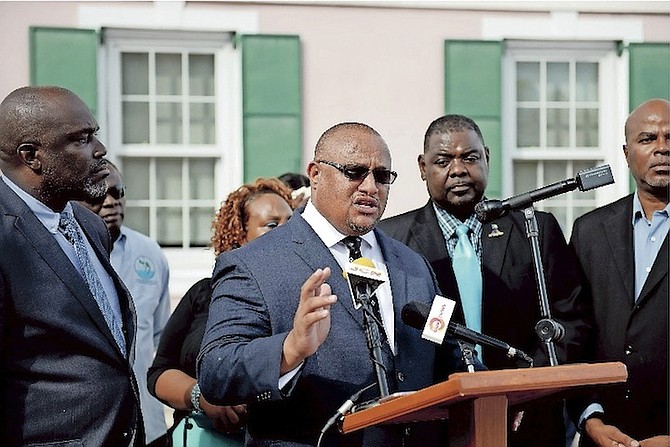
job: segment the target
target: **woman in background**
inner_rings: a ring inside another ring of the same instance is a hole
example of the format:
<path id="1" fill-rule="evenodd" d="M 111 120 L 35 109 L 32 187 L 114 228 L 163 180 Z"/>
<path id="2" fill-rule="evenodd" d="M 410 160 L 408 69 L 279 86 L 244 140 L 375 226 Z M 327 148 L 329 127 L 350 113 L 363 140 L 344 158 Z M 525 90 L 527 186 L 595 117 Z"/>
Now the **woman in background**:
<path id="1" fill-rule="evenodd" d="M 246 414 L 246 405 L 217 406 L 210 404 L 200 393 L 196 379 L 195 364 L 207 321 L 211 294 L 210 278 L 204 278 L 193 285 L 180 301 L 164 329 L 155 359 L 148 373 L 148 388 L 153 395 L 174 409 L 174 423 L 171 430 L 174 446 L 198 445 L 202 447 L 243 445 L 243 427 Z M 230 194 L 217 213 L 213 221 L 214 234 L 211 243 L 216 255 L 239 247 L 286 222 L 292 214 L 291 190 L 277 179 L 259 179 L 254 183 L 244 185 Z M 202 430 L 190 429 L 193 423 L 187 416 L 191 417 Z M 188 438 L 188 445 L 183 439 Z"/>

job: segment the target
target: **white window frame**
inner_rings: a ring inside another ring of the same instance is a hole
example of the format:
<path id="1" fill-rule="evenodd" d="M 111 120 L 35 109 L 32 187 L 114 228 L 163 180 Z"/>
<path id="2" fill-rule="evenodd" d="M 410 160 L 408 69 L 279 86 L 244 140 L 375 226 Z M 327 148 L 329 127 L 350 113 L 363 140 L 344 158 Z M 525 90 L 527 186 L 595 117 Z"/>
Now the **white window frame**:
<path id="1" fill-rule="evenodd" d="M 628 193 L 628 174 L 621 147 L 623 140 L 623 127 L 621 115 L 622 104 L 626 104 L 625 92 L 618 87 L 625 80 L 624 67 L 618 54 L 616 42 L 591 42 L 506 40 L 503 64 L 503 196 L 508 197 L 514 194 L 514 162 L 520 160 L 557 160 L 562 161 L 599 160 L 599 164 L 609 164 L 612 169 L 616 184 L 595 190 L 596 206 L 602 206 Z M 528 149 L 516 147 L 517 136 L 516 109 L 516 63 L 520 61 L 565 61 L 571 60 L 599 62 L 599 147 L 591 149 Z M 562 202 L 557 200 L 550 205 L 572 207 L 579 198 L 573 194 L 565 197 Z M 543 209 L 543 202 L 538 202 L 536 209 Z M 574 172 L 565 176 L 569 178 L 575 176 Z M 566 234 L 571 230 L 567 227 Z"/>
<path id="2" fill-rule="evenodd" d="M 104 60 L 105 64 L 106 107 L 108 159 L 116 163 L 121 157 L 180 158 L 191 158 L 204 157 L 217 159 L 214 173 L 215 191 L 213 215 L 224 196 L 242 182 L 241 103 L 240 57 L 234 46 L 234 34 L 221 32 L 206 32 L 110 29 L 105 29 L 103 33 L 105 44 Z M 121 82 L 120 57 L 122 52 L 143 51 L 180 52 L 187 51 L 213 53 L 215 57 L 216 90 L 215 97 L 217 118 L 216 129 L 217 140 L 215 144 L 190 146 L 186 152 L 183 145 L 153 145 L 122 144 Z M 189 222 L 183 221 L 182 226 L 183 248 L 190 248 Z M 157 230 L 156 223 L 155 206 L 151 206 L 149 235 L 155 237 Z M 184 196 L 184 206 L 189 207 L 189 197 Z M 151 170 L 156 168 L 153 160 Z"/>

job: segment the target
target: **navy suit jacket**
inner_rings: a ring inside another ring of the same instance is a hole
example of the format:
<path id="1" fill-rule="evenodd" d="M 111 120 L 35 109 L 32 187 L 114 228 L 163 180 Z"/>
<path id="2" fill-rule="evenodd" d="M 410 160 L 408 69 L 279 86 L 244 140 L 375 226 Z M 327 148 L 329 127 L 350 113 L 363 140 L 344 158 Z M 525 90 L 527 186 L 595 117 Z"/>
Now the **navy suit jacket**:
<path id="1" fill-rule="evenodd" d="M 668 238 L 667 234 L 637 301 L 634 296 L 635 275 L 632 220 L 633 194 L 576 219 L 571 238 L 571 246 L 575 249 L 584 279 L 584 295 L 592 300 L 595 322 L 590 359 L 600 361 L 621 361 L 627 365 L 628 381 L 597 393 L 590 398 L 602 404 L 605 411 L 604 421 L 617 427 L 638 440 L 668 432 Z M 574 414 L 579 415 L 589 401 L 583 401 Z M 591 445 L 586 437 L 582 436 L 585 445 Z"/>
<path id="2" fill-rule="evenodd" d="M 250 445 L 314 445 L 325 422 L 351 394 L 376 381 L 366 342 L 362 311 L 354 309 L 350 292 L 342 270 L 329 250 L 297 211 L 287 223 L 239 249 L 223 253 L 217 259 L 212 282 L 213 293 L 208 322 L 199 359 L 199 380 L 203 394 L 210 401 L 219 404 L 249 403 L 248 432 Z M 420 338 L 420 331 L 403 324 L 400 317 L 403 305 L 413 300 L 431 303 L 439 288 L 427 262 L 403 245 L 374 230 L 388 268 L 394 304 L 396 356 L 385 343 L 384 354 L 390 391 L 416 390 L 432 384 L 441 377 L 436 377 L 436 363 L 445 362 L 453 369 L 458 361 L 457 349 L 450 345 L 436 357 L 435 345 Z M 291 384 L 281 391 L 278 387 L 283 341 L 292 327 L 302 284 L 317 268 L 331 267 L 332 273 L 327 282 L 339 299 L 331 308 L 331 330 L 315 354 L 307 358 Z M 349 436 L 328 435 L 325 445 L 401 445 L 412 445 L 413 439 L 420 445 L 432 445 L 430 441 L 409 430 L 388 426 L 377 431 Z M 376 387 L 362 397 L 361 402 L 379 395 Z"/>
<path id="3" fill-rule="evenodd" d="M 73 203 L 74 215 L 103 265 L 115 282 L 123 315 L 123 322 L 130 356 L 127 360 L 120 351 L 87 285 L 54 238 L 28 207 L 4 182 L 0 180 L 0 344 L 0 439 L 3 446 L 31 445 L 35 443 L 41 446 L 128 446 L 133 435 L 138 445 L 144 442 L 137 389 L 131 366 L 135 334 L 135 316 L 131 297 L 109 263 L 110 239 L 104 222 L 96 215 L 77 203 Z"/>
<path id="4" fill-rule="evenodd" d="M 534 329 L 541 316 L 537 284 L 530 243 L 526 235 L 525 218 L 521 212 L 515 211 L 484 225 L 481 238 L 483 287 L 482 306 L 482 331 L 528 353 L 534 358 L 534 366 L 545 366 L 549 364 L 547 351 Z M 563 341 L 555 343 L 559 363 L 580 360 L 590 322 L 588 315 L 579 299 L 580 286 L 576 260 L 568 248 L 562 232 L 554 216 L 543 212 L 535 212 L 539 230 L 539 242 L 552 317 L 565 327 L 566 333 Z M 435 272 L 443 294 L 457 301 L 454 319 L 464 325 L 463 310 L 450 256 L 431 201 L 423 207 L 382 221 L 378 226 L 385 232 L 427 258 Z M 511 434 L 510 446 L 565 445 L 561 403 L 553 405 L 538 403 L 537 407 L 526 412 L 519 431 Z M 511 362 L 503 351 L 483 346 L 483 362 L 491 369 L 526 367 Z"/>

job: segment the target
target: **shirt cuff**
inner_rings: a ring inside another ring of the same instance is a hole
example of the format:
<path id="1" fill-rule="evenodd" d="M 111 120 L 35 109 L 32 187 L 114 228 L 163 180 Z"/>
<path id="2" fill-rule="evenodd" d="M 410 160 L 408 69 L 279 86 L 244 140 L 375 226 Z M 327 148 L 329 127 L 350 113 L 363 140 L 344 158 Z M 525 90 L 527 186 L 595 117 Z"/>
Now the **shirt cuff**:
<path id="1" fill-rule="evenodd" d="M 583 411 L 579 419 L 578 425 L 577 427 L 580 433 L 583 432 L 585 422 L 592 414 L 597 413 L 604 414 L 604 410 L 601 404 L 596 403 L 592 403 Z"/>
<path id="2" fill-rule="evenodd" d="M 301 369 L 304 364 L 304 360 L 296 367 L 290 371 L 279 377 L 278 386 L 279 390 L 283 390 L 292 380 L 298 373 Z"/>

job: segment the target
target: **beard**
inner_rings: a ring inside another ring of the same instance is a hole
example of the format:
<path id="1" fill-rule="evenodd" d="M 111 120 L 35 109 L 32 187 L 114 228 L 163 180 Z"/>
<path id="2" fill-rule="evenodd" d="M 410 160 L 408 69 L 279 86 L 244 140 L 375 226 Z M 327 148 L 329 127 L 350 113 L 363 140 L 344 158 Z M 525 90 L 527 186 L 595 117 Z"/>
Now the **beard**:
<path id="1" fill-rule="evenodd" d="M 64 175 L 58 170 L 47 168 L 43 170 L 42 196 L 49 200 L 55 199 L 61 201 L 79 200 L 83 201 L 92 202 L 103 200 L 106 196 L 107 184 L 105 179 L 96 179 L 93 173 L 97 172 L 100 165 L 96 164 L 91 169 L 88 176 L 81 178 L 74 178 L 70 175 Z"/>

